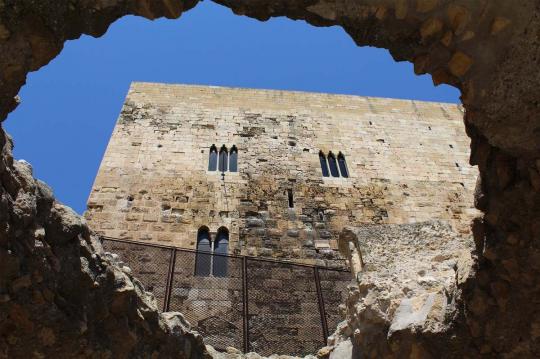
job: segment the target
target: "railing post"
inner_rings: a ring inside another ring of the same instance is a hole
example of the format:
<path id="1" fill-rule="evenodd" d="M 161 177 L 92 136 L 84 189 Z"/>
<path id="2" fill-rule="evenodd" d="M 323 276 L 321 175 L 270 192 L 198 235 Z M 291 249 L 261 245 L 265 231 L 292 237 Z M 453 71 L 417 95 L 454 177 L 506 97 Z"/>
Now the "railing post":
<path id="1" fill-rule="evenodd" d="M 170 308 L 170 302 L 172 290 L 173 282 L 174 270 L 176 255 L 176 249 L 172 248 L 171 253 L 170 260 L 168 268 L 168 273 L 166 285 L 165 298 L 164 307 L 163 311 L 168 312 Z"/>
<path id="2" fill-rule="evenodd" d="M 314 277 L 315 281 L 318 300 L 319 308 L 321 319 L 323 333 L 323 337 L 324 345 L 326 345 L 329 334 L 325 308 L 321 289 L 319 272 L 318 267 L 314 267 Z"/>
<path id="3" fill-rule="evenodd" d="M 243 282 L 242 286 L 243 298 L 243 349 L 244 353 L 248 353 L 250 348 L 249 337 L 249 329 L 248 306 L 248 284 L 247 259 L 244 255 L 242 258 L 242 276 Z"/>

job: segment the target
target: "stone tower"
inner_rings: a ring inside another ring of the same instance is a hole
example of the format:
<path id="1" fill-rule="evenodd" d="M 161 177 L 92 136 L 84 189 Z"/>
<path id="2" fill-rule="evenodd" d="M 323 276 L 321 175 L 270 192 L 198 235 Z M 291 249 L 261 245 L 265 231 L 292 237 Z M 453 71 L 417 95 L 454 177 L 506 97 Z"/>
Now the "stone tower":
<path id="1" fill-rule="evenodd" d="M 477 171 L 468 164 L 469 143 L 462 124 L 463 113 L 459 105 L 451 104 L 312 93 L 146 83 L 133 83 L 130 89 L 103 159 L 88 201 L 86 216 L 92 228 L 104 236 L 165 244 L 194 249 L 200 247 L 231 253 L 279 258 L 331 266 L 344 265 L 336 248 L 339 234 L 346 225 L 413 223 L 433 219 L 448 222 L 456 232 L 467 236 L 475 210 L 471 207 Z"/>

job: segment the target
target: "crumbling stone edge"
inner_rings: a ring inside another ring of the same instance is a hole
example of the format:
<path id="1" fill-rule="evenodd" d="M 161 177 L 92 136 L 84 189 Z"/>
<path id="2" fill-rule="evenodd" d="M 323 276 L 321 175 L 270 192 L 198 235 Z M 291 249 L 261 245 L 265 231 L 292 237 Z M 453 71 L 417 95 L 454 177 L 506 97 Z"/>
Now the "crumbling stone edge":
<path id="1" fill-rule="evenodd" d="M 446 83 L 460 88 L 465 111 L 465 126 L 471 141 L 471 164 L 478 165 L 481 174 L 474 205 L 485 213 L 473 223 L 475 246 L 474 280 L 468 280 L 461 285 L 462 317 L 457 318 L 455 331 L 465 340 L 456 344 L 454 350 L 441 352 L 441 342 L 452 338 L 419 332 L 403 334 L 400 355 L 414 357 L 455 356 L 465 353 L 471 357 L 536 357 L 540 355 L 540 312 L 537 305 L 540 285 L 540 207 L 540 145 L 538 107 L 540 80 L 537 69 L 539 48 L 540 4 L 533 0 L 514 2 L 495 0 L 488 3 L 475 1 L 399 0 L 332 1 L 328 0 L 218 0 L 235 12 L 264 20 L 276 15 L 305 20 L 316 26 L 341 25 L 358 44 L 387 48 L 395 59 L 413 62 L 416 74 L 431 73 L 435 84 Z M 146 357 L 149 353 L 155 357 L 194 357 L 206 355 L 195 336 L 179 326 L 167 327 L 165 318 L 149 307 L 144 294 L 128 275 L 102 257 L 86 226 L 73 212 L 55 201 L 49 188 L 32 177 L 30 165 L 12 160 L 10 141 L 2 130 L 0 140 L 0 357 Z M 16 96 L 29 73 L 45 65 L 60 52 L 65 41 L 86 34 L 101 36 L 113 21 L 126 14 L 140 15 L 151 19 L 163 16 L 175 18 L 196 4 L 196 0 L 177 1 L 171 0 L 48 1 L 0 0 L 0 118 L 4 119 L 17 105 Z"/>

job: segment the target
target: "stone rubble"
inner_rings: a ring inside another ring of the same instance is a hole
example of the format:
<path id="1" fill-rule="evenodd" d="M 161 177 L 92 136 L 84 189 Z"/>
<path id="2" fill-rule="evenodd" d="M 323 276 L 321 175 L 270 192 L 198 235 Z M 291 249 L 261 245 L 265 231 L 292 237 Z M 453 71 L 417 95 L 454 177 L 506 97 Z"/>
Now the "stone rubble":
<path id="1" fill-rule="evenodd" d="M 342 245 L 349 258 L 360 253 L 363 266 L 356 274 L 358 285 L 349 287 L 349 298 L 346 304 L 346 321 L 341 324 L 335 334 L 329 339 L 329 343 L 337 348 L 344 342 L 352 343 L 355 350 L 367 352 L 369 357 L 379 357 L 397 354 L 412 345 L 409 341 L 419 333 L 429 333 L 433 336 L 451 333 L 461 310 L 458 304 L 461 293 L 459 287 L 470 275 L 473 263 L 471 255 L 472 238 L 458 235 L 448 224 L 438 221 L 430 221 L 412 224 L 392 225 L 368 225 L 361 227 L 346 227 L 339 238 L 342 244 L 351 244 L 359 251 L 348 251 L 349 245 Z"/>

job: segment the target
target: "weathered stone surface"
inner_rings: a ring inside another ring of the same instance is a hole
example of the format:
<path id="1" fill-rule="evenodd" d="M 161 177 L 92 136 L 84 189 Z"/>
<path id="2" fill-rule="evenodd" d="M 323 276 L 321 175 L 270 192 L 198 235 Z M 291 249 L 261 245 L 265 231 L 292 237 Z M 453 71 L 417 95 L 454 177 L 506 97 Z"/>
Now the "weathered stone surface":
<path id="1" fill-rule="evenodd" d="M 488 3 L 470 0 L 441 2 L 426 12 L 419 12 L 415 1 L 363 0 L 359 1 L 301 0 L 219 0 L 238 14 L 245 14 L 263 20 L 276 16 L 303 19 L 316 26 L 341 25 L 359 45 L 371 45 L 389 49 L 396 60 L 423 59 L 419 70 L 433 74 L 438 82 L 448 83 L 461 89 L 467 131 L 472 140 L 471 162 L 478 165 L 482 178 L 478 203 L 485 214 L 483 219 L 475 222 L 476 261 L 472 277 L 460 286 L 464 317 L 457 318 L 455 333 L 465 340 L 451 350 L 437 351 L 439 340 L 450 336 L 434 337 L 427 333 L 417 333 L 404 342 L 411 344 L 407 351 L 390 354 L 396 357 L 408 352 L 414 357 L 444 356 L 467 357 L 536 357 L 540 356 L 540 313 L 537 305 L 540 271 L 538 259 L 540 231 L 539 193 L 534 189 L 528 169 L 536 167 L 540 156 L 538 104 L 540 84 L 538 65 L 540 6 L 536 0 L 511 1 L 495 0 Z M 86 33 L 96 36 L 102 35 L 110 23 L 124 14 L 132 13 L 154 18 L 160 16 L 177 17 L 181 10 L 193 6 L 196 1 L 121 1 L 94 2 L 80 1 L 32 2 L 17 0 L 0 1 L 0 21 L 7 31 L 0 42 L 0 117 L 4 118 L 17 104 L 16 95 L 23 84 L 27 73 L 43 66 L 61 50 L 63 42 Z M 17 202 L 22 174 L 14 171 L 12 158 L 4 153 L 0 162 L 1 186 L 0 199 L 0 256 L 7 259 L 9 270 L 0 274 L 2 307 L 8 305 L 11 295 L 7 289 L 19 275 L 19 263 L 40 261 L 36 283 L 52 281 L 60 285 L 44 288 L 31 297 L 37 302 L 54 300 L 77 314 L 84 310 L 77 295 L 85 281 L 77 276 L 71 281 L 63 281 L 57 271 L 80 257 L 73 247 L 34 247 L 34 238 L 43 238 L 43 219 L 33 219 L 34 202 L 23 193 Z M 50 328 L 52 323 L 64 325 L 55 316 L 40 317 L 42 310 L 32 317 L 25 308 L 32 309 L 29 297 L 17 298 L 0 312 L 0 346 L 2 354 L 9 348 L 29 349 L 52 341 L 46 330 L 30 330 L 34 325 Z M 445 25 L 440 34 L 454 33 L 441 43 L 435 35 L 428 43 L 419 43 L 421 25 L 431 16 L 444 19 Z M 55 340 L 63 345 L 50 355 L 58 357 L 63 347 L 71 355 L 79 350 L 79 331 L 71 316 L 65 327 L 73 337 Z M 448 68 L 451 56 L 459 51 L 470 57 L 474 63 L 461 79 L 452 75 Z M 87 356 L 100 351 L 107 337 L 92 333 L 115 333 L 110 329 L 90 332 Z M 508 287 L 508 301 L 503 311 L 490 284 L 502 283 Z M 36 204 L 37 218 L 48 217 L 49 200 L 39 196 Z M 485 310 L 469 310 L 477 292 Z M 505 181 L 499 181 L 499 168 L 506 168 Z M 109 287 L 99 294 L 109 298 L 114 290 Z M 0 147 L 4 148 L 9 139 L 4 134 L 0 138 Z M 92 324 L 101 316 L 91 314 L 87 318 Z M 374 345 L 383 345 L 387 339 L 380 337 Z M 508 25 L 500 26 L 499 17 L 507 19 Z M 450 8 L 458 6 L 460 10 L 451 13 Z M 148 334 L 143 338 L 164 338 Z M 312 6 L 323 10 L 309 11 Z M 35 355 L 24 351 L 25 356 Z M 33 336 L 42 333 L 40 339 Z"/>
<path id="2" fill-rule="evenodd" d="M 433 337 L 448 337 L 439 344 L 445 346 L 449 345 L 446 356 L 453 357 L 457 338 L 449 340 L 454 334 L 455 320 L 460 317 L 462 309 L 455 304 L 459 302 L 461 293 L 458 287 L 469 280 L 473 263 L 470 257 L 471 241 L 462 237 L 446 224 L 435 221 L 421 223 L 396 225 L 370 225 L 356 228 L 347 227 L 340 238 L 341 248 L 347 248 L 350 243 L 359 251 L 346 251 L 354 264 L 354 256 L 361 255 L 362 266 L 357 274 L 358 287 L 350 287 L 349 298 L 347 302 L 346 322 L 341 325 L 330 340 L 337 350 L 343 344 L 351 341 L 357 353 L 369 353 L 369 357 L 381 357 L 412 352 L 415 345 L 420 345 L 426 352 L 436 352 L 435 342 L 425 346 L 419 333 L 428 333 Z"/>
<path id="3" fill-rule="evenodd" d="M 124 268 L 111 257 L 105 257 L 100 244 L 87 228 L 84 220 L 68 208 L 53 200 L 50 190 L 47 186 L 33 179 L 31 168 L 25 161 L 12 161 L 11 146 L 4 136 L 0 163 L 3 183 L 8 184 L 9 191 L 2 187 L 3 213 L 10 216 L 10 225 L 1 227 L 0 244 L 0 358 L 50 357 L 145 357 L 154 352 L 160 357 L 204 358 L 210 356 L 205 351 L 202 339 L 198 334 L 190 332 L 186 323 L 173 314 L 162 315 L 157 312 L 155 299 L 145 292 L 140 283 L 129 275 L 129 268 Z"/>
<path id="4" fill-rule="evenodd" d="M 344 226 L 374 223 L 396 224 L 438 219 L 451 223 L 465 235 L 470 234 L 470 220 L 479 213 L 473 208 L 473 191 L 478 171 L 468 164 L 469 142 L 464 135 L 461 107 L 451 104 L 313 93 L 149 83 L 132 83 L 92 189 L 85 215 L 92 230 L 109 237 L 158 242 L 165 241 L 178 247 L 195 249 L 199 227 L 209 228 L 211 240 L 222 226 L 229 230 L 229 252 L 238 254 L 265 255 L 313 263 L 321 260 L 332 266 L 345 265 L 337 252 L 337 239 Z M 209 151 L 212 146 L 238 149 L 238 172 L 208 171 Z M 345 155 L 349 178 L 322 176 L 319 151 Z M 173 211 L 181 211 L 181 220 L 174 220 Z M 293 207 L 289 208 L 288 192 L 292 197 Z"/>
<path id="5" fill-rule="evenodd" d="M 276 354 L 268 356 L 262 356 L 257 353 L 253 352 L 242 354 L 241 352 L 234 348 L 225 352 L 221 352 L 217 351 L 211 346 L 206 346 L 208 351 L 214 359 L 301 359 L 298 357 L 283 355 L 278 355 Z M 312 355 L 304 356 L 303 359 L 316 359 L 318 358 Z"/>

